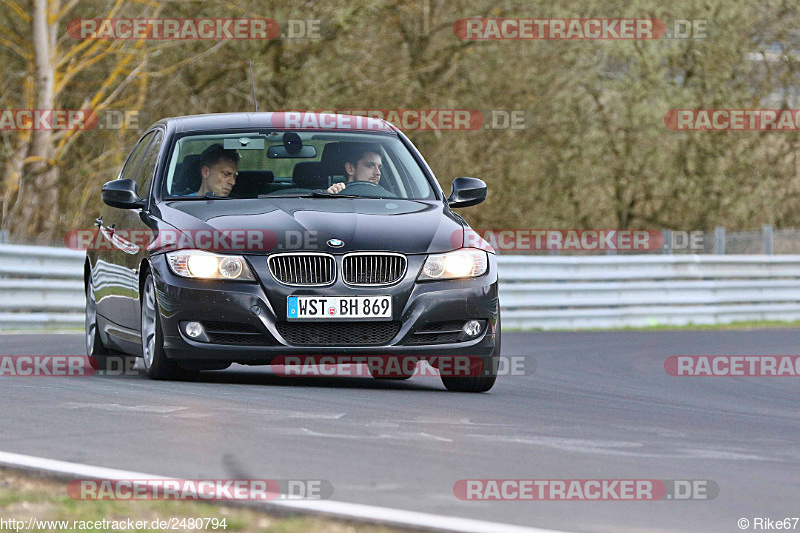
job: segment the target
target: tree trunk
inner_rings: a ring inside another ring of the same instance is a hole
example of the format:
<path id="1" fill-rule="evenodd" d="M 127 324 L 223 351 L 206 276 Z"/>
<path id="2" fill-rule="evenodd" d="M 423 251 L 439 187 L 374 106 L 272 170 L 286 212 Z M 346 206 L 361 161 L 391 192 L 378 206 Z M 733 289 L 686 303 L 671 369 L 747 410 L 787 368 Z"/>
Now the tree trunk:
<path id="1" fill-rule="evenodd" d="M 20 234 L 44 243 L 52 242 L 58 222 L 58 169 L 55 165 L 55 142 L 52 130 L 35 130 L 33 134 L 28 164 L 24 165 L 20 190 L 21 210 L 11 222 Z M 34 10 L 32 20 L 32 31 L 36 68 L 36 107 L 41 110 L 51 110 L 55 108 L 54 85 L 55 69 L 53 63 L 53 48 L 55 40 L 55 28 L 48 23 L 48 0 L 34 0 Z M 59 7 L 51 5 L 50 11 Z"/>
<path id="2" fill-rule="evenodd" d="M 5 189 L 3 198 L 2 213 L 2 225 L 0 229 L 12 232 L 16 228 L 20 227 L 18 221 L 19 209 L 25 197 L 23 192 L 24 188 L 24 182 L 22 178 L 24 170 L 24 161 L 28 157 L 30 149 L 30 142 L 27 138 L 20 141 L 19 145 L 13 147 L 9 156 L 9 160 L 6 166 L 3 182 Z M 12 205 L 12 198 L 14 202 Z"/>

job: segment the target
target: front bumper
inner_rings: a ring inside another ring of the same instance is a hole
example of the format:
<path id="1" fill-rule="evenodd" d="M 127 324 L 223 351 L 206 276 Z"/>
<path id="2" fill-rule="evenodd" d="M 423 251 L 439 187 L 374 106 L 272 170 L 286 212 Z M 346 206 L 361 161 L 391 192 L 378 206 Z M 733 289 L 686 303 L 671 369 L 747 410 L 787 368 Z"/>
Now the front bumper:
<path id="1" fill-rule="evenodd" d="M 484 276 L 466 280 L 434 281 L 417 283 L 416 278 L 426 256 L 409 255 L 406 275 L 399 283 L 386 287 L 355 287 L 345 284 L 339 277 L 331 286 L 307 288 L 285 286 L 274 280 L 267 267 L 267 256 L 248 256 L 247 260 L 258 281 L 254 283 L 187 279 L 175 275 L 168 269 L 164 254 L 150 258 L 161 316 L 165 352 L 172 359 L 235 362 L 245 364 L 269 364 L 273 358 L 283 355 L 398 355 L 421 358 L 464 355 L 487 358 L 494 354 L 499 306 L 496 257 L 489 253 L 489 268 Z M 340 345 L 334 346 L 312 345 L 292 345 L 279 331 L 279 323 L 286 322 L 286 302 L 289 295 L 350 296 L 390 295 L 392 299 L 392 317 L 400 323 L 399 330 L 388 342 L 377 345 Z M 262 339 L 257 346 L 193 341 L 182 332 L 180 324 L 187 321 L 228 323 L 246 326 L 260 333 Z M 415 334 L 431 324 L 447 321 L 465 321 L 471 319 L 486 320 L 486 326 L 478 337 L 467 341 L 438 344 L 420 344 Z M 337 257 L 337 265 L 340 269 L 341 257 Z"/>

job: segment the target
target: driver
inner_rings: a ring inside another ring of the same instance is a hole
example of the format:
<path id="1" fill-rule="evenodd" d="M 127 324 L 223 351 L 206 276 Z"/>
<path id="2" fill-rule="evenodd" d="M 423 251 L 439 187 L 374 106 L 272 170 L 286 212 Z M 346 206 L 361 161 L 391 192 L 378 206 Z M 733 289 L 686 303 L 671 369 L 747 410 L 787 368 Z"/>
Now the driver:
<path id="1" fill-rule="evenodd" d="M 377 185 L 381 178 L 381 173 L 383 169 L 381 156 L 372 149 L 364 149 L 353 153 L 352 157 L 346 159 L 344 167 L 347 177 L 347 183 L 362 181 L 370 182 Z M 341 182 L 336 182 L 327 189 L 327 192 L 335 194 L 343 191 L 348 184 Z"/>
<path id="2" fill-rule="evenodd" d="M 200 189 L 190 196 L 203 196 L 208 193 L 221 197 L 228 197 L 235 183 L 238 173 L 238 165 L 241 157 L 236 150 L 225 149 L 218 142 L 208 147 L 202 154 L 200 170 L 202 178 Z"/>

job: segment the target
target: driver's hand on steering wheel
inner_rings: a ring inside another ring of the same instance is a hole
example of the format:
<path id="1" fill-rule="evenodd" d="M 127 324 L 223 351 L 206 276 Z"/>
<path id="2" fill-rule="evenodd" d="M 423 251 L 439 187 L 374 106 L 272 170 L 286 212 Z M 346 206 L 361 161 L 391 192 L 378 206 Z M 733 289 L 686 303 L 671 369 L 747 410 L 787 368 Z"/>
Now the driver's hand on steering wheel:
<path id="1" fill-rule="evenodd" d="M 345 183 L 341 182 L 337 182 L 330 186 L 327 190 L 327 192 L 332 194 L 336 194 L 340 192 L 345 189 L 346 185 Z"/>

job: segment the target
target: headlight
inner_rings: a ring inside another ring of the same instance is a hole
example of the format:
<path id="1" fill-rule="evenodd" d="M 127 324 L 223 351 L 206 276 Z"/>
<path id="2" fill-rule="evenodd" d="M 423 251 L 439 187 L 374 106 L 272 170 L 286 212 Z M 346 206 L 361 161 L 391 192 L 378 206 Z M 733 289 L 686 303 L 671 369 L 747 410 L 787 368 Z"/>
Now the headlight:
<path id="1" fill-rule="evenodd" d="M 182 277 L 204 279 L 241 280 L 254 281 L 255 279 L 243 257 L 232 255 L 221 255 L 199 250 L 181 250 L 172 252 L 166 254 L 170 269 L 177 275 Z"/>
<path id="2" fill-rule="evenodd" d="M 430 255 L 426 260 L 418 280 L 433 280 L 467 278 L 481 276 L 488 270 L 488 260 L 486 251 L 470 248 L 464 248 L 443 254 Z"/>

